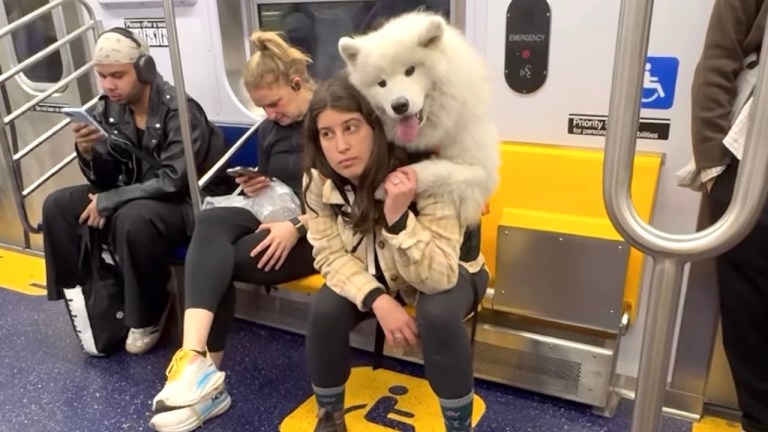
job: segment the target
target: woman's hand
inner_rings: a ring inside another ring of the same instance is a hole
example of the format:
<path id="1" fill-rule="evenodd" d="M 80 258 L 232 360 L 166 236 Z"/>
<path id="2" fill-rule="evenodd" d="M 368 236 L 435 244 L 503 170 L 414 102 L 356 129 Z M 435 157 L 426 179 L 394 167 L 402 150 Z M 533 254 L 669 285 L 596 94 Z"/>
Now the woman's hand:
<path id="1" fill-rule="evenodd" d="M 256 232 L 265 230 L 269 230 L 269 235 L 251 251 L 250 256 L 253 258 L 257 257 L 260 252 L 265 251 L 262 257 L 258 262 L 257 267 L 266 271 L 273 269 L 279 269 L 296 243 L 299 237 L 299 233 L 290 221 L 282 221 L 278 222 L 268 223 L 260 225 Z"/>
<path id="2" fill-rule="evenodd" d="M 414 200 L 418 183 L 416 173 L 411 167 L 402 167 L 391 173 L 385 178 L 384 185 L 386 196 L 384 204 L 384 214 L 388 225 L 392 225 L 407 211 L 409 206 Z"/>
<path id="3" fill-rule="evenodd" d="M 235 179 L 237 183 L 243 186 L 243 190 L 247 196 L 251 197 L 257 195 L 260 191 L 268 186 L 270 182 L 270 180 L 267 176 L 263 176 L 240 176 Z"/>
<path id="4" fill-rule="evenodd" d="M 372 309 L 384 332 L 387 341 L 390 345 L 403 347 L 407 344 L 413 346 L 418 346 L 418 332 L 415 320 L 409 315 L 402 305 L 389 295 L 384 294 L 378 296 L 372 305 Z"/>

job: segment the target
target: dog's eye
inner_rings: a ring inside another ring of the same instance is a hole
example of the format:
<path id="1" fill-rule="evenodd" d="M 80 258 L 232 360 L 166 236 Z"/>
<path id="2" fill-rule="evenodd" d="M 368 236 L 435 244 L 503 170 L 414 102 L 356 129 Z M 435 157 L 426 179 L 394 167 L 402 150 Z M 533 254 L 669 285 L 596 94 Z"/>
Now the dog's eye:
<path id="1" fill-rule="evenodd" d="M 405 71 L 405 76 L 408 77 L 412 75 L 415 71 L 415 66 L 409 66 Z"/>
<path id="2" fill-rule="evenodd" d="M 382 80 L 378 82 L 377 85 L 382 88 L 385 88 L 387 84 L 386 80 Z"/>

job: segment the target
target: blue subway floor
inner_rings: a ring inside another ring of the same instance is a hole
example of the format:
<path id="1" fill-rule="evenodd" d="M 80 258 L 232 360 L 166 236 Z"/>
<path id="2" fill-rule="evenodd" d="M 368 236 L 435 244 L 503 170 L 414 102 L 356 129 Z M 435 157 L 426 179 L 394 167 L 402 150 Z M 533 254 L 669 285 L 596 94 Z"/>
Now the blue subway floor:
<path id="1" fill-rule="evenodd" d="M 151 431 L 148 425 L 151 400 L 164 384 L 166 368 L 174 351 L 168 346 L 159 347 L 145 355 L 137 356 L 121 353 L 109 358 L 90 358 L 82 353 L 62 303 L 0 289 L 0 345 L 2 352 L 0 359 L 0 432 L 36 431 Z M 201 431 L 276 431 L 282 420 L 312 394 L 304 366 L 303 337 L 247 322 L 237 321 L 230 339 L 223 367 L 227 374 L 228 390 L 233 400 L 232 406 L 225 414 L 205 424 Z M 480 432 L 518 431 L 523 432 L 617 432 L 630 430 L 632 404 L 623 400 L 615 417 L 610 419 L 595 415 L 585 406 L 479 380 L 475 391 L 486 403 L 486 412 L 476 430 Z M 384 364 L 385 368 L 420 377 L 424 374 L 421 366 L 388 359 Z M 692 423 L 665 417 L 663 432 L 690 432 Z M 355 351 L 355 365 L 369 365 L 371 359 L 369 355 Z"/>

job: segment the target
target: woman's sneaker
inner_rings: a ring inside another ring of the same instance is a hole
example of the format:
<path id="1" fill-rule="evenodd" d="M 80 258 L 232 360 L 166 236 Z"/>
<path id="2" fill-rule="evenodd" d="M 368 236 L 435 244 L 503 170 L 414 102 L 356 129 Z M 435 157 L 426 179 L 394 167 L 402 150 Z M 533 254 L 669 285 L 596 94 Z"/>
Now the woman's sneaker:
<path id="1" fill-rule="evenodd" d="M 222 385 L 225 378 L 225 373 L 218 370 L 211 359 L 193 350 L 179 349 L 175 354 L 166 372 L 168 378 L 164 387 L 153 400 L 152 411 L 157 413 L 194 405 L 201 401 L 203 397 Z"/>
<path id="2" fill-rule="evenodd" d="M 198 402 L 194 405 L 165 412 L 154 415 L 150 422 L 150 427 L 159 432 L 187 432 L 192 431 L 202 426 L 205 421 L 215 417 L 225 412 L 231 406 L 231 398 L 222 384 L 208 393 Z"/>

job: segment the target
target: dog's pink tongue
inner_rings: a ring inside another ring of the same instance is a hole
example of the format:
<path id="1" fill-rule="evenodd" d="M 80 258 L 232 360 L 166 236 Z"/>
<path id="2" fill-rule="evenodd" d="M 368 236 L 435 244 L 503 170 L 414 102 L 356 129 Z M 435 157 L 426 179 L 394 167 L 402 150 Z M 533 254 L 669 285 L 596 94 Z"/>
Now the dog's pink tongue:
<path id="1" fill-rule="evenodd" d="M 419 122 L 416 115 L 409 115 L 398 120 L 396 128 L 396 133 L 398 138 L 401 142 L 408 143 L 415 141 L 419 130 Z"/>

